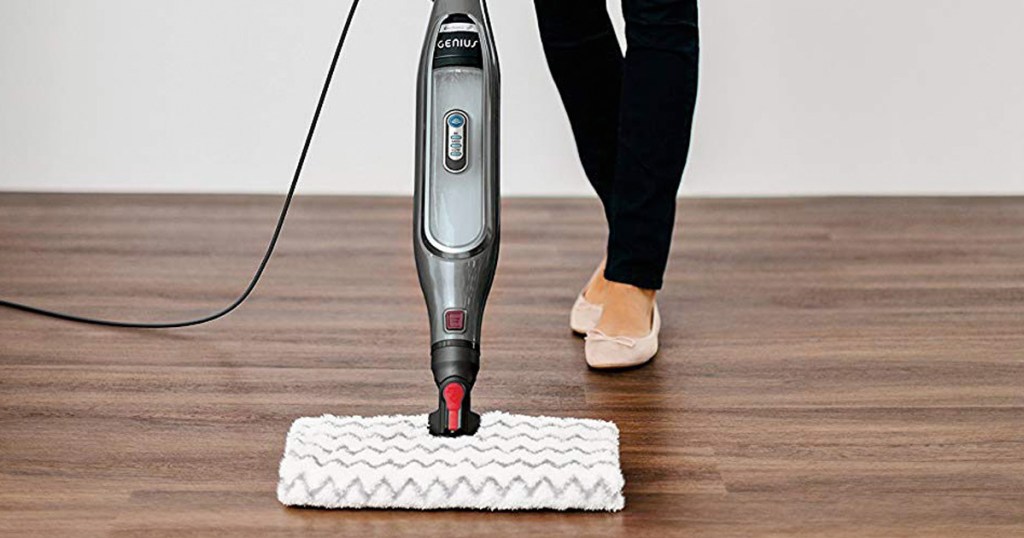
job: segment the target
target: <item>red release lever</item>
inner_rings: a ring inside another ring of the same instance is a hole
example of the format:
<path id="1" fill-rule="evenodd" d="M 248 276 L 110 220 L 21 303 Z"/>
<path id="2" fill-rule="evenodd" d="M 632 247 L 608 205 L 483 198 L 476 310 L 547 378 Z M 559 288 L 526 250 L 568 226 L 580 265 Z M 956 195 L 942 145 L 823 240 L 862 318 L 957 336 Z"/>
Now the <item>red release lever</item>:
<path id="1" fill-rule="evenodd" d="M 465 393 L 465 388 L 460 384 L 454 382 L 447 385 L 443 390 L 443 396 L 446 404 L 448 423 L 448 430 L 453 432 L 458 430 L 460 426 L 460 411 Z"/>

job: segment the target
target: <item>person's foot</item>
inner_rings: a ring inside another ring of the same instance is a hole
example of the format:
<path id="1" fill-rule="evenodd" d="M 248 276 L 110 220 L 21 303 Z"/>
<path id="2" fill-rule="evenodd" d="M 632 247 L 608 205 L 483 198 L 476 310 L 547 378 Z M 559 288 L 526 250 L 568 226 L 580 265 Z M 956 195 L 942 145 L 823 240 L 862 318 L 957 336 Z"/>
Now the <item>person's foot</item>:
<path id="1" fill-rule="evenodd" d="M 609 335 L 635 337 L 642 337 L 650 333 L 656 295 L 656 291 L 639 288 L 636 286 L 605 280 L 602 274 L 591 289 L 594 293 L 585 293 L 588 300 L 602 305 L 602 315 L 595 329 L 599 330 Z"/>
<path id="2" fill-rule="evenodd" d="M 656 291 L 639 288 L 631 285 L 606 280 L 599 274 L 585 294 L 587 301 L 600 301 L 602 311 L 597 325 L 587 333 L 585 350 L 588 364 L 595 368 L 620 368 L 639 365 L 649 361 L 657 352 L 660 327 L 660 317 L 655 303 Z"/>

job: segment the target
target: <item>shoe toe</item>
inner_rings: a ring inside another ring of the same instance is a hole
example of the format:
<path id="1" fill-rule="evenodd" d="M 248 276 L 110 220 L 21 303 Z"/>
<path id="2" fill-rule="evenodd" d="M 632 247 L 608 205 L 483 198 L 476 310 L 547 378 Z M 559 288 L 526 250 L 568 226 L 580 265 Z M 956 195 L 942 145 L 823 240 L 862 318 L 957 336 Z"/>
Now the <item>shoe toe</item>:
<path id="1" fill-rule="evenodd" d="M 647 336 L 635 338 L 607 335 L 595 328 L 587 332 L 585 347 L 585 357 L 589 366 L 596 369 L 617 368 L 624 368 L 643 364 L 651 360 L 657 353 L 659 345 L 660 321 L 660 313 L 655 305 L 651 332 Z"/>
<path id="2" fill-rule="evenodd" d="M 647 362 L 653 358 L 657 351 L 657 342 L 639 342 L 633 346 L 606 340 L 596 340 L 589 337 L 585 344 L 585 354 L 587 363 L 590 367 L 599 369 L 614 368 L 623 368 L 640 365 Z"/>

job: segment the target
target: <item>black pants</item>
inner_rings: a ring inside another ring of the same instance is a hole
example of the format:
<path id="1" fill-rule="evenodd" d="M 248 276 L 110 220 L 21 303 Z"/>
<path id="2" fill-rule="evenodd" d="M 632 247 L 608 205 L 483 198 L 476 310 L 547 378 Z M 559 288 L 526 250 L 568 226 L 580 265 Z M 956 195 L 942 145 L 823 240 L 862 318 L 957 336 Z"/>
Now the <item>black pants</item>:
<path id="1" fill-rule="evenodd" d="M 609 228 L 606 279 L 649 289 L 661 288 L 673 232 L 677 195 L 687 157 L 697 89 L 699 42 L 696 0 L 622 0 L 626 23 L 627 51 L 624 59 L 607 13 L 604 0 L 534 0 L 546 59 L 568 115 L 585 172 L 603 204 Z"/>

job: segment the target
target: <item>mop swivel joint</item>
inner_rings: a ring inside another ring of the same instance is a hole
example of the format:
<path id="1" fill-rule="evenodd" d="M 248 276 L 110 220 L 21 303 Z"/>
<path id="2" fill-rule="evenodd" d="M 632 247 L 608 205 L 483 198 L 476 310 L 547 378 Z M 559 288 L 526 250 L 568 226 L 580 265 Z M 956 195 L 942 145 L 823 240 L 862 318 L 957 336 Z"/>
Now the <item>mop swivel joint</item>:
<path id="1" fill-rule="evenodd" d="M 429 426 L 431 434 L 441 436 L 457 436 L 474 434 L 480 426 L 480 416 L 473 412 L 471 406 L 471 393 L 479 367 L 479 353 L 471 341 L 449 340 L 433 349 L 431 363 L 434 379 L 439 391 L 438 410 L 429 415 Z"/>

